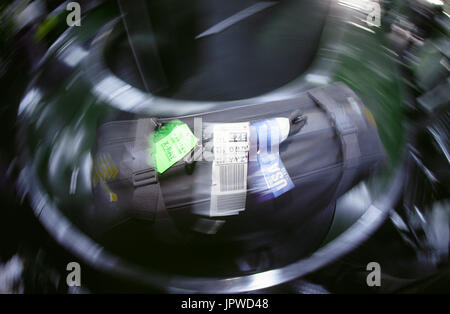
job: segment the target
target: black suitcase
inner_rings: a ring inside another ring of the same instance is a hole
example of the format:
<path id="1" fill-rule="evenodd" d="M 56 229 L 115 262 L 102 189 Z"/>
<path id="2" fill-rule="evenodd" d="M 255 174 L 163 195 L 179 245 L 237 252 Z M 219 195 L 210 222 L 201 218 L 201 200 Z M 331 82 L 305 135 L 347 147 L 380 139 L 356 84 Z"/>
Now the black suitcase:
<path id="1" fill-rule="evenodd" d="M 112 226 L 130 217 L 154 221 L 155 236 L 158 240 L 177 246 L 179 241 L 188 243 L 189 251 L 197 261 L 201 255 L 211 263 L 225 262 L 224 253 L 229 257 L 264 248 L 275 254 L 282 255 L 284 245 L 293 241 L 298 245 L 298 255 L 304 256 L 318 247 L 325 236 L 331 223 L 334 211 L 334 201 L 358 182 L 368 176 L 385 162 L 385 154 L 372 116 L 355 93 L 342 82 L 322 88 L 314 89 L 292 99 L 234 107 L 228 107 L 223 110 L 170 119 L 162 119 L 143 117 L 139 119 L 107 122 L 99 127 L 93 180 L 96 208 L 102 212 Z M 255 127 L 266 121 L 274 122 L 273 118 L 282 118 L 290 123 L 289 135 L 278 146 L 277 142 L 269 148 L 272 158 L 279 156 L 286 171 L 290 185 L 279 193 L 273 193 L 264 180 L 260 157 L 244 159 L 246 177 L 242 178 L 242 168 L 226 168 L 222 176 L 231 176 L 240 189 L 214 196 L 214 187 L 224 179 L 218 178 L 216 152 L 207 160 L 198 157 L 200 152 L 208 152 L 208 145 L 214 142 L 214 126 L 220 124 L 226 126 L 237 126 L 240 132 L 245 125 L 250 126 L 248 144 L 252 145 L 260 134 L 255 134 Z M 160 173 L 155 169 L 153 148 L 150 144 L 153 134 L 174 121 L 181 127 L 187 125 L 194 135 L 201 133 L 201 142 L 181 159 Z"/>

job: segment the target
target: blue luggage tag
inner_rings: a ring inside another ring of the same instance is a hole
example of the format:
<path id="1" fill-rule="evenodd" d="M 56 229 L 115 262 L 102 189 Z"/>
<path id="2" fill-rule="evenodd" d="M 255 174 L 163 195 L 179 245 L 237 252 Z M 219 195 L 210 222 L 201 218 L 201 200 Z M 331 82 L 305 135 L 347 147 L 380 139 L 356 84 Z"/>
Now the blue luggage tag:
<path id="1" fill-rule="evenodd" d="M 279 145 L 282 139 L 280 128 L 276 119 L 271 119 L 253 123 L 252 125 L 255 129 L 257 141 L 257 161 L 259 170 L 263 177 L 259 176 L 259 180 L 254 185 L 259 187 L 260 196 L 261 200 L 265 200 L 278 197 L 293 188 L 294 184 L 291 179 L 279 155 Z"/>

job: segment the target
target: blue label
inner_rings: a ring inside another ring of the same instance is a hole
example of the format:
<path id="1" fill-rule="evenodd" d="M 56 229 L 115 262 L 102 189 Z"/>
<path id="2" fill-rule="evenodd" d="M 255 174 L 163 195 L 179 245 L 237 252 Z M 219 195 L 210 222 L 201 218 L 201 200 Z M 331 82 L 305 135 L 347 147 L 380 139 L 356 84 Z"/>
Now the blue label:
<path id="1" fill-rule="evenodd" d="M 281 141 L 281 135 L 279 125 L 275 119 L 269 119 L 252 124 L 256 131 L 257 139 L 257 160 L 259 168 L 264 178 L 264 182 L 258 182 L 258 186 L 265 185 L 265 191 L 263 191 L 263 199 L 271 198 L 275 198 L 292 189 L 294 185 L 279 155 L 279 145 Z"/>

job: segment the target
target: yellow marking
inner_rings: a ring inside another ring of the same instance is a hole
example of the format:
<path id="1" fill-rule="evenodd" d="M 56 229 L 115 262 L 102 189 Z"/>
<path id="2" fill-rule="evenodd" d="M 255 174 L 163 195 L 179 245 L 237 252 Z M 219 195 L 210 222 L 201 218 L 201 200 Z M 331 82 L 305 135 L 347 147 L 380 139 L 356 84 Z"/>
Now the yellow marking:
<path id="1" fill-rule="evenodd" d="M 105 169 L 107 172 L 107 177 L 105 178 L 110 179 L 112 177 L 112 173 L 113 173 L 109 166 L 107 162 L 104 154 L 101 155 L 101 156 L 103 163 L 103 165 Z"/>
<path id="2" fill-rule="evenodd" d="M 102 170 L 102 172 L 104 176 L 104 180 L 105 180 L 109 179 L 108 170 L 105 164 L 103 163 L 105 162 L 100 161 L 100 165 Z M 98 157 L 101 158 L 103 157 Z"/>
<path id="3" fill-rule="evenodd" d="M 94 188 L 100 181 L 103 188 L 108 194 L 110 202 L 116 202 L 118 199 L 117 195 L 113 192 L 111 190 L 106 182 L 107 178 L 108 179 L 114 178 L 117 174 L 118 170 L 113 164 L 109 155 L 110 154 L 101 154 L 94 160 L 93 171 L 94 169 L 94 174 L 92 179 Z"/>
<path id="4" fill-rule="evenodd" d="M 96 167 L 98 174 L 99 172 L 99 176 L 101 179 L 105 179 L 105 176 L 99 160 L 99 157 L 97 157 L 96 163 Z"/>
<path id="5" fill-rule="evenodd" d="M 107 193 L 108 192 L 109 194 L 110 202 L 116 202 L 117 200 L 118 199 L 116 194 L 112 192 L 105 181 L 103 179 L 102 184 L 103 186 Z"/>
<path id="6" fill-rule="evenodd" d="M 375 120 L 372 114 L 367 108 L 363 108 L 364 110 L 364 112 L 366 116 L 367 121 L 375 127 L 377 127 L 376 121 Z"/>
<path id="7" fill-rule="evenodd" d="M 99 179 L 99 181 L 104 179 L 103 175 L 101 171 L 101 169 L 99 169 L 98 164 L 97 164 L 94 169 L 95 169 L 96 172 Z"/>
<path id="8" fill-rule="evenodd" d="M 113 172 L 112 178 L 116 178 L 114 177 L 118 174 L 118 170 L 114 165 L 111 159 L 109 154 L 106 155 L 106 156 L 109 163 Z"/>

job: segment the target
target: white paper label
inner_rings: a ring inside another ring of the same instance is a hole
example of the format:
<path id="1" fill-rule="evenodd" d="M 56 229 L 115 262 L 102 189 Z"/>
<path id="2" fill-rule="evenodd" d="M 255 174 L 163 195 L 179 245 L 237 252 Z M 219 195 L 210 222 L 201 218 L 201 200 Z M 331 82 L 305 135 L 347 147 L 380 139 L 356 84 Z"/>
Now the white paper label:
<path id="1" fill-rule="evenodd" d="M 224 216 L 238 214 L 240 211 L 245 210 L 245 205 L 247 189 L 247 180 L 248 158 L 250 143 L 250 122 L 234 123 L 215 124 L 213 127 L 213 136 L 214 158 L 212 166 L 212 182 L 211 195 L 210 216 Z"/>

